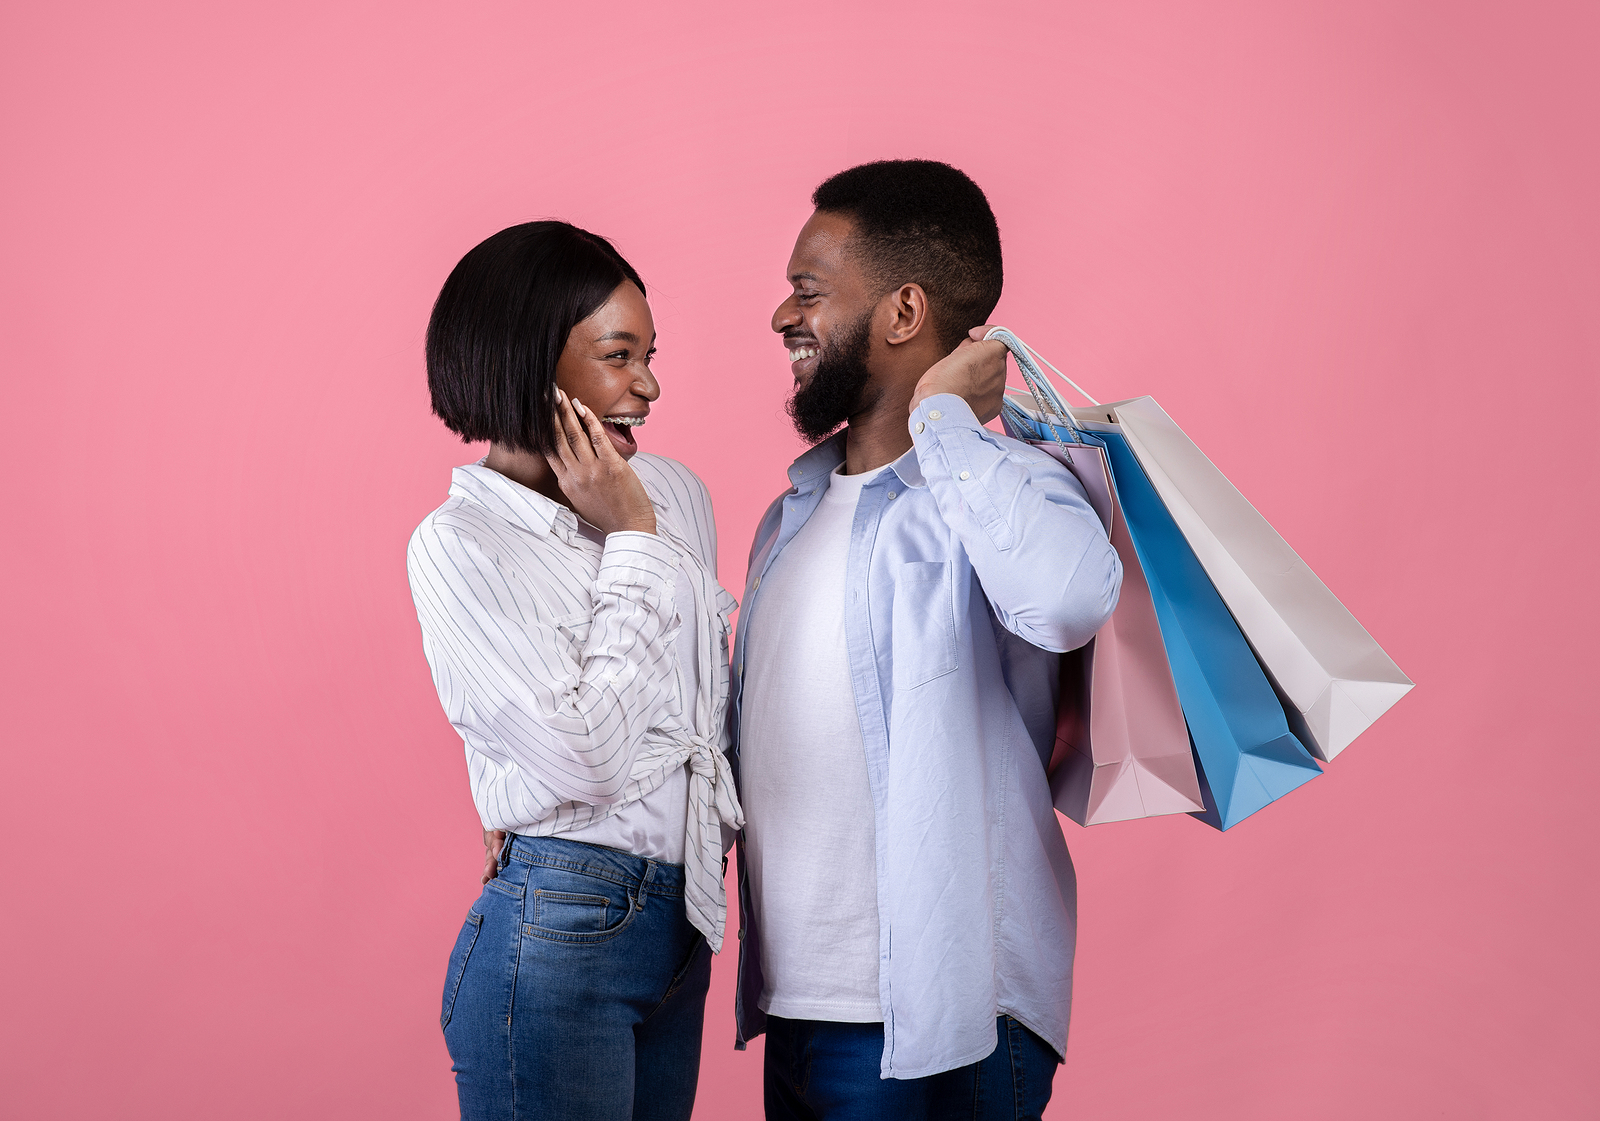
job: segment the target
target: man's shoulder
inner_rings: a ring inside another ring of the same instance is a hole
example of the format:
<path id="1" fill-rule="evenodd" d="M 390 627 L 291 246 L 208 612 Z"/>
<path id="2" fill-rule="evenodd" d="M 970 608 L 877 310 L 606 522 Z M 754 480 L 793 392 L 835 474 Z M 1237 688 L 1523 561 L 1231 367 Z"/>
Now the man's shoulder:
<path id="1" fill-rule="evenodd" d="M 990 435 L 1000 447 L 1004 448 L 1007 452 L 1029 462 L 1044 466 L 1051 466 L 1066 471 L 1066 467 L 1035 444 L 1015 438 L 1010 435 L 989 430 Z"/>

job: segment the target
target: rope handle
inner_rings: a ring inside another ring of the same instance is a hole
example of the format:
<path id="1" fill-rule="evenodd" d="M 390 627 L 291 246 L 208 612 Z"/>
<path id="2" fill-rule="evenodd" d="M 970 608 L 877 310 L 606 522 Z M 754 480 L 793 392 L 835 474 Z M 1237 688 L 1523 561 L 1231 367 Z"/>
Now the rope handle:
<path id="1" fill-rule="evenodd" d="M 1081 443 L 1080 427 L 1063 398 L 1040 369 L 1036 362 L 1042 362 L 1091 404 L 1098 405 L 1098 401 L 1090 395 L 1041 355 L 1028 346 L 1006 327 L 996 326 L 985 335 L 985 341 L 993 340 L 1002 342 L 1014 356 L 1025 383 L 1040 411 L 1040 417 L 1050 424 L 1054 441 L 1065 449 L 1059 432 L 1064 429 L 1075 443 Z M 1007 400 L 1002 405 L 1003 410 L 1009 408 L 1020 415 L 1022 410 Z"/>

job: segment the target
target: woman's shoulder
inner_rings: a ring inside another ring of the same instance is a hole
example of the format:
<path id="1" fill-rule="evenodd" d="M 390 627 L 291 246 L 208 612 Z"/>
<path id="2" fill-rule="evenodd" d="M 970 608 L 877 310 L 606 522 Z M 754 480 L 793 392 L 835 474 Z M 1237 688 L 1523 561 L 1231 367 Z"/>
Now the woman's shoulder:
<path id="1" fill-rule="evenodd" d="M 638 452 L 629 460 L 643 483 L 661 503 L 685 512 L 703 512 L 709 517 L 711 507 L 709 491 L 698 475 L 683 463 L 673 458 L 646 452 Z"/>
<path id="2" fill-rule="evenodd" d="M 687 466 L 669 457 L 641 452 L 633 456 L 630 461 L 660 512 L 665 514 L 686 538 L 704 563 L 714 568 L 716 552 L 716 527 L 709 491 L 702 480 Z"/>

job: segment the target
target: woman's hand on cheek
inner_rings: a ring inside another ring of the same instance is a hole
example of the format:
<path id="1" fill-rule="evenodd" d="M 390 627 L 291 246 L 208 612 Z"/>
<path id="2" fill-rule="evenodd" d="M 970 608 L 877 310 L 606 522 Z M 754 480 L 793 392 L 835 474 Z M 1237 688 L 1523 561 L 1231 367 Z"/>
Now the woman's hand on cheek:
<path id="1" fill-rule="evenodd" d="M 557 439 L 555 452 L 545 454 L 564 495 L 576 513 L 606 534 L 628 531 L 656 533 L 655 511 L 639 477 L 612 444 L 598 416 L 580 402 L 557 390 Z"/>

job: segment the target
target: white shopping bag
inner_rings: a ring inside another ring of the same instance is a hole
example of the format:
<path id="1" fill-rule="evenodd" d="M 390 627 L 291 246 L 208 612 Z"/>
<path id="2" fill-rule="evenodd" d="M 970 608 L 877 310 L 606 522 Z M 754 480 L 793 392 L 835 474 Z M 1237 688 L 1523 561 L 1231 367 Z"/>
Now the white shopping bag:
<path id="1" fill-rule="evenodd" d="M 1414 686 L 1365 629 L 1263 517 L 1151 397 L 1072 410 L 1079 419 L 1117 424 L 1271 679 L 1292 721 L 1297 712 L 1304 726 L 1293 728 L 1320 759 L 1331 760 Z"/>
<path id="2" fill-rule="evenodd" d="M 1321 760 L 1332 760 L 1414 686 L 1363 627 L 1263 517 L 1151 397 L 1142 397 L 1109 404 L 1070 409 L 1076 419 L 1091 424 L 1114 424 L 1123 435 L 1255 653 L 1282 700 L 1292 729 Z M 1093 398 L 1030 348 L 1030 352 L 1092 403 Z"/>

